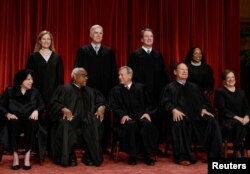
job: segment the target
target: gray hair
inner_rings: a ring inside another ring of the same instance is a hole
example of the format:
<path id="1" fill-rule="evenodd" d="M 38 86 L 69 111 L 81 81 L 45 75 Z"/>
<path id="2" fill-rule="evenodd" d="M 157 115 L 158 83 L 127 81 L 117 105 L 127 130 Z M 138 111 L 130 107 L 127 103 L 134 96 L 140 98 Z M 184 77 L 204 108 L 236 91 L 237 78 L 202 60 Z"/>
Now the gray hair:
<path id="1" fill-rule="evenodd" d="M 71 73 L 71 79 L 74 80 L 75 79 L 77 74 L 81 72 L 85 72 L 87 71 L 83 68 L 81 67 L 77 67 L 73 69 Z"/>
<path id="2" fill-rule="evenodd" d="M 128 74 L 129 74 L 133 75 L 133 71 L 131 67 L 127 66 L 123 66 L 119 68 L 119 71 L 123 69 L 126 69 Z"/>
<path id="3" fill-rule="evenodd" d="M 100 25 L 97 24 L 93 25 L 90 29 L 90 34 L 93 33 L 96 28 L 101 28 L 103 31 L 103 27 Z"/>

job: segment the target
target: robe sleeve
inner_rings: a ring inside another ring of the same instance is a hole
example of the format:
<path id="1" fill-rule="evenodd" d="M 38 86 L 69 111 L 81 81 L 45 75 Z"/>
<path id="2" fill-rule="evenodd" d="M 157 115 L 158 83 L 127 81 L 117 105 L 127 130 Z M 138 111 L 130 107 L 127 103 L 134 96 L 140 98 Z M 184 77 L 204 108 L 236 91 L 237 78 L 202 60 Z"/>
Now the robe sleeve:
<path id="1" fill-rule="evenodd" d="M 8 110 L 7 108 L 9 96 L 8 93 L 8 89 L 6 89 L 0 98 L 0 115 L 6 116 L 5 115 L 10 112 Z"/>
<path id="2" fill-rule="evenodd" d="M 99 90 L 95 89 L 94 92 L 95 90 L 95 110 L 96 112 L 97 108 L 103 105 L 103 106 L 107 107 L 107 104 L 105 99 L 103 95 Z"/>
<path id="3" fill-rule="evenodd" d="M 59 119 L 63 117 L 62 116 L 61 109 L 65 107 L 66 107 L 64 103 L 64 98 L 65 92 L 63 84 L 62 86 L 57 87 L 57 88 L 53 94 L 51 101 L 49 105 L 48 113 L 49 117 L 49 120 L 52 122 L 59 120 Z"/>
<path id="4" fill-rule="evenodd" d="M 149 93 L 146 89 L 145 86 L 143 91 L 144 93 L 145 107 L 146 105 L 145 112 L 143 113 L 147 113 L 152 117 L 154 117 L 157 109 L 156 108 L 154 105 L 152 101 L 152 99 Z"/>
<path id="5" fill-rule="evenodd" d="M 170 86 L 166 86 L 163 90 L 161 100 L 160 99 L 160 104 L 164 110 L 168 113 L 172 113 L 172 110 L 175 108 L 179 110 L 182 110 L 179 108 L 177 108 L 177 105 L 176 107 L 173 101 L 173 93 L 170 88 Z"/>
<path id="6" fill-rule="evenodd" d="M 119 118 L 117 119 L 121 119 L 124 115 L 129 115 L 126 111 L 121 108 L 119 104 L 121 101 L 121 100 L 117 94 L 116 92 L 116 88 L 113 88 L 110 93 L 109 98 L 109 102 L 110 110 L 114 112 L 113 113 Z"/>
<path id="7" fill-rule="evenodd" d="M 223 93 L 221 91 L 217 90 L 215 93 L 214 100 L 215 106 L 218 110 L 220 114 L 224 117 L 226 117 L 232 119 L 233 119 L 233 118 L 236 114 L 231 111 L 230 109 L 226 107 L 225 102 L 225 98 L 223 97 Z"/>
<path id="8" fill-rule="evenodd" d="M 60 55 L 59 54 L 58 61 L 57 69 L 57 73 L 58 79 L 57 77 L 58 83 L 56 84 L 60 85 L 63 85 L 64 83 L 64 68 L 62 59 Z"/>

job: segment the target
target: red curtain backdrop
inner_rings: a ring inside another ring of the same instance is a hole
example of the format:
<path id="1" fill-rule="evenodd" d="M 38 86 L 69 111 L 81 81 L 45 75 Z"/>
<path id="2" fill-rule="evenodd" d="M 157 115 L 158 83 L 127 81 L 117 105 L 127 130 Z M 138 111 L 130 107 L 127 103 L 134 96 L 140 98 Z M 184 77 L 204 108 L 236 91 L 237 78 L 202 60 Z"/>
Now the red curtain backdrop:
<path id="1" fill-rule="evenodd" d="M 162 52 L 168 72 L 172 74 L 172 69 L 173 63 L 184 59 L 186 53 L 189 47 L 196 45 L 200 46 L 204 50 L 207 63 L 213 67 L 216 80 L 216 87 L 220 86 L 220 73 L 225 68 L 231 68 L 239 74 L 239 66 L 240 62 L 239 55 L 239 1 L 235 0 L 90 0 L 1 0 L 0 11 L 0 90 L 1 94 L 5 88 L 12 85 L 13 77 L 16 71 L 25 67 L 28 56 L 33 50 L 38 33 L 43 30 L 50 30 L 54 36 L 56 51 L 62 55 L 65 69 L 65 78 L 66 82 L 70 82 L 70 75 L 74 62 L 77 49 L 81 46 L 89 43 L 89 28 L 95 24 L 101 24 L 104 28 L 104 33 L 103 44 L 113 48 L 115 53 L 118 67 L 127 63 L 129 53 L 141 46 L 140 37 L 140 31 L 147 26 L 153 29 L 155 38 L 154 47 Z"/>

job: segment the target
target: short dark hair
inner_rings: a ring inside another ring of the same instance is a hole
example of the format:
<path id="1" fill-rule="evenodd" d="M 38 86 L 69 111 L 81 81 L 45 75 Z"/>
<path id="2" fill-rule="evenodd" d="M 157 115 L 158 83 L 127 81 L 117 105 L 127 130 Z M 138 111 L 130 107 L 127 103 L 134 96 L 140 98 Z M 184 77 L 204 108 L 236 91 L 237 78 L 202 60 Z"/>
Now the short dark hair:
<path id="1" fill-rule="evenodd" d="M 141 38 L 143 38 L 144 34 L 144 32 L 149 31 L 153 33 L 152 29 L 148 28 L 146 28 L 142 30 L 141 33 Z"/>
<path id="2" fill-rule="evenodd" d="M 19 91 L 20 90 L 20 86 L 27 77 L 29 75 L 31 75 L 33 79 L 33 71 L 29 69 L 22 69 L 24 70 L 20 70 L 15 74 L 14 81 L 14 89 L 15 91 Z"/>
<path id="3" fill-rule="evenodd" d="M 229 73 L 233 73 L 235 75 L 234 71 L 230 69 L 226 69 L 222 72 L 221 77 L 221 79 L 224 80 L 226 80 L 226 78 Z"/>

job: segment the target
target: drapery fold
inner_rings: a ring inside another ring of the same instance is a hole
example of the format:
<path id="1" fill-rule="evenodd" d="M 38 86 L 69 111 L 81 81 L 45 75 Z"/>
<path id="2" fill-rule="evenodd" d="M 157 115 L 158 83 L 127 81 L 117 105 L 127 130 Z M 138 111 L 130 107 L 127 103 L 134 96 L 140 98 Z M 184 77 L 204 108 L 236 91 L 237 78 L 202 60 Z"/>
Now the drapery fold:
<path id="1" fill-rule="evenodd" d="M 65 81 L 70 82 L 70 74 L 73 67 L 77 49 L 81 46 L 89 43 L 89 28 L 95 24 L 101 24 L 104 28 L 104 33 L 103 44 L 113 48 L 116 56 L 117 66 L 126 65 L 129 54 L 137 48 L 141 46 L 140 35 L 140 31 L 147 26 L 153 29 L 155 40 L 154 47 L 163 53 L 166 68 L 171 75 L 173 63 L 183 60 L 189 47 L 196 45 L 201 47 L 204 51 L 206 60 L 213 68 L 215 76 L 215 87 L 219 86 L 220 82 L 220 73 L 225 68 L 232 68 L 239 76 L 239 66 L 240 62 L 239 53 L 239 40 L 240 36 L 239 17 L 239 1 L 231 0 L 104 0 L 35 0 L 1 0 L 0 13 L 0 90 L 1 94 L 5 88 L 12 85 L 12 80 L 17 70 L 24 68 L 29 54 L 33 51 L 37 34 L 42 30 L 47 30 L 51 31 L 54 37 L 56 50 L 62 56 L 65 70 Z"/>

